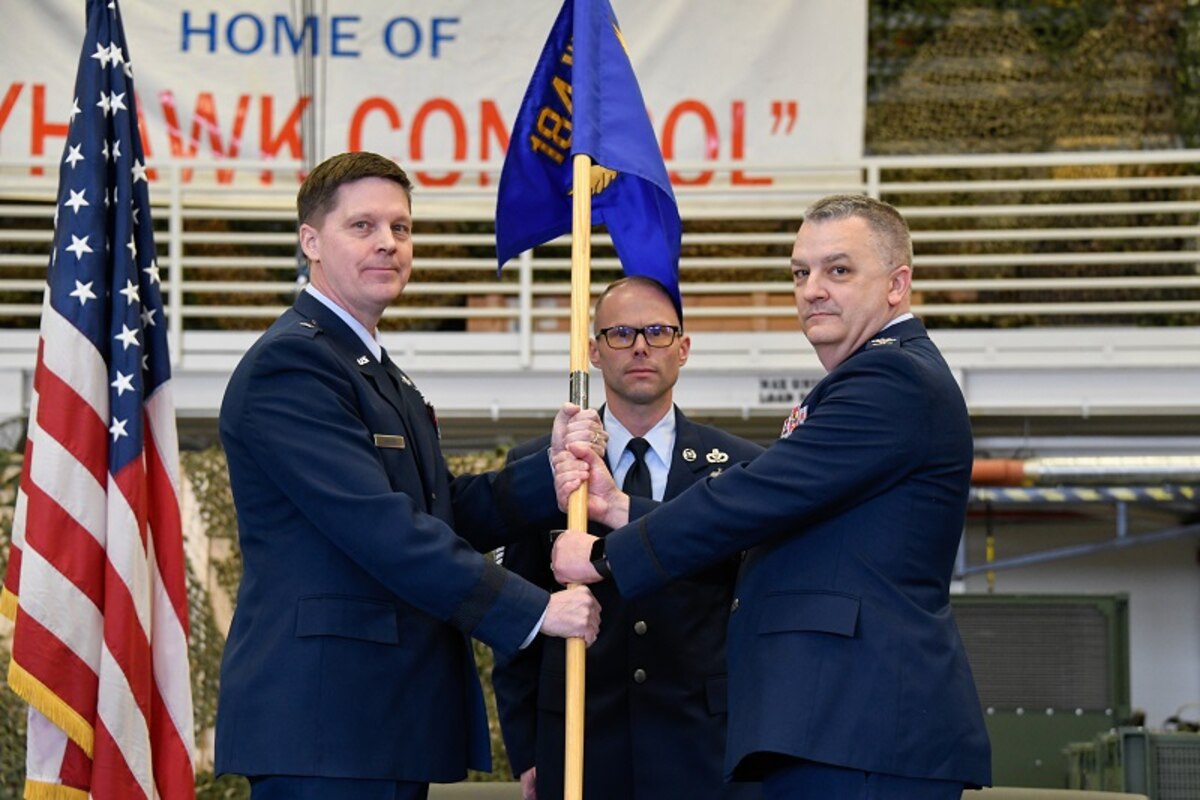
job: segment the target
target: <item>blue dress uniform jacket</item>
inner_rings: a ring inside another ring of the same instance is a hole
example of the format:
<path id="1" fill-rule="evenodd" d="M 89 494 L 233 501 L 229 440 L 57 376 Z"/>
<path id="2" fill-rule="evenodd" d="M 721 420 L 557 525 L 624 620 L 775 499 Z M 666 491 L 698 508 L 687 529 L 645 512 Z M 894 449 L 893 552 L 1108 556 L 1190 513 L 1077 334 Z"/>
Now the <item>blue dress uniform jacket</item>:
<path id="1" fill-rule="evenodd" d="M 584 797 L 588 800 L 682 798 L 705 800 L 759 797 L 758 786 L 723 787 L 722 771 L 726 723 L 725 632 L 739 559 L 735 556 L 635 600 L 623 600 L 610 582 L 591 586 L 602 606 L 601 632 L 588 651 L 585 726 Z M 539 796 L 543 800 L 561 797 L 563 786 L 565 679 L 565 642 L 543 638 L 511 658 L 497 657 L 493 679 L 504 738 L 513 770 L 517 775 L 537 763 Z M 762 453 L 761 447 L 711 427 L 692 423 L 676 409 L 676 434 L 665 493 L 668 500 L 699 480 Z M 550 546 L 546 528 L 542 528 L 504 549 L 504 566 L 548 589 L 558 588 L 549 570 Z M 549 440 L 543 438 L 514 448 L 509 459 L 545 450 Z M 563 516 L 554 527 L 566 525 Z"/>
<path id="2" fill-rule="evenodd" d="M 974 682 L 948 602 L 949 583 L 964 520 L 973 454 L 969 419 L 961 391 L 920 321 L 910 320 L 891 326 L 830 372 L 807 396 L 798 426 L 750 464 L 730 468 L 609 535 L 606 551 L 621 594 L 638 598 L 680 576 L 744 548 L 749 548 L 740 572 L 727 641 L 730 682 L 727 774 L 757 776 L 781 754 L 864 771 L 985 785 L 990 782 L 990 749 Z"/>
<path id="3" fill-rule="evenodd" d="M 217 773 L 365 778 L 418 782 L 462 780 L 468 768 L 491 768 L 486 715 L 468 634 L 503 652 L 515 651 L 538 622 L 549 594 L 511 574 L 480 553 L 501 544 L 505 534 L 556 515 L 551 472 L 544 456 L 515 463 L 500 473 L 451 479 L 441 454 L 433 411 L 397 368 L 385 369 L 341 320 L 316 299 L 304 293 L 243 356 L 230 381 L 220 413 L 220 435 L 227 455 L 245 568 L 222 666 L 216 733 Z"/>

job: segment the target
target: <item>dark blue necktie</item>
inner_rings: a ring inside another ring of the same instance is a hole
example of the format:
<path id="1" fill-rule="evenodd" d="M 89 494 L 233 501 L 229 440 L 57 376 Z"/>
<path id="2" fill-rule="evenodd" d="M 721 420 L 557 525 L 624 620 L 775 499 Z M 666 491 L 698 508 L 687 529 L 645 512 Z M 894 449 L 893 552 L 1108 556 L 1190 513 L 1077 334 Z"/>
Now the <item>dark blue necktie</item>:
<path id="1" fill-rule="evenodd" d="M 624 478 L 622 489 L 627 495 L 652 498 L 652 486 L 650 472 L 645 460 L 645 456 L 650 446 L 644 438 L 636 437 L 629 441 L 626 449 L 634 454 L 634 460 Z"/>

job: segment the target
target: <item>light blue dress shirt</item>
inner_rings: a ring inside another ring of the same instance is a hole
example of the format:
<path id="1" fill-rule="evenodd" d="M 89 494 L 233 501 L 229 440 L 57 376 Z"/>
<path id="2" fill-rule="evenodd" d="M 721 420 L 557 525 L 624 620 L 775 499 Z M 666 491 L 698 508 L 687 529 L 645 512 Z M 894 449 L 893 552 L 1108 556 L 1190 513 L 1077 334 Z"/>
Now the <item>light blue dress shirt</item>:
<path id="1" fill-rule="evenodd" d="M 674 406 L 642 437 L 651 445 L 644 458 L 650 473 L 653 499 L 661 501 L 664 497 L 676 434 L 675 411 Z M 626 448 L 633 435 L 617 418 L 605 409 L 604 426 L 609 436 L 607 447 L 607 456 L 616 485 L 622 487 L 626 474 L 634 462 L 634 454 Z"/>

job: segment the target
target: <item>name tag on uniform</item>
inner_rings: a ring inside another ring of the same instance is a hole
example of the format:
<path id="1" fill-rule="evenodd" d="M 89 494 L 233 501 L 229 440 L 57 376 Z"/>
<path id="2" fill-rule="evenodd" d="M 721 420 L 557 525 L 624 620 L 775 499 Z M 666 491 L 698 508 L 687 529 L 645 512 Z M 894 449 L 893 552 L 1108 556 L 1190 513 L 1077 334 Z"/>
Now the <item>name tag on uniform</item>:
<path id="1" fill-rule="evenodd" d="M 378 434 L 374 434 L 374 442 L 376 447 L 384 448 L 405 449 L 405 441 L 404 436 L 400 435 Z"/>

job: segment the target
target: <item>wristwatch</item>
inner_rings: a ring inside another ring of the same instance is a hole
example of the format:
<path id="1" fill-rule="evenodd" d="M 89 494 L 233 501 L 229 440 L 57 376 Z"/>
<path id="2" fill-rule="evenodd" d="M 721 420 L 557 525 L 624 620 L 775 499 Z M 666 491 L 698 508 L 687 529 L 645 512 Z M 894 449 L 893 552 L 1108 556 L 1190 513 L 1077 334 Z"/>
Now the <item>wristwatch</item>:
<path id="1" fill-rule="evenodd" d="M 605 539 L 599 536 L 594 542 L 590 554 L 590 560 L 592 565 L 602 579 L 612 579 L 612 571 L 605 553 Z"/>

